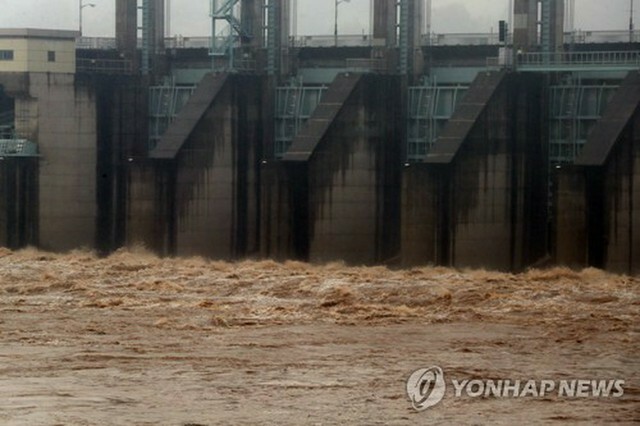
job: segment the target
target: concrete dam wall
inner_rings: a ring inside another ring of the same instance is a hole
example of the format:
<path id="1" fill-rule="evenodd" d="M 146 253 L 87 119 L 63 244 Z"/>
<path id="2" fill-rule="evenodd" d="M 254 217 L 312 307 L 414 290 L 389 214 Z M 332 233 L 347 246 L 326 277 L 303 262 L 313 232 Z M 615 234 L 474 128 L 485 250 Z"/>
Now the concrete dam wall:
<path id="1" fill-rule="evenodd" d="M 503 71 L 479 72 L 423 161 L 405 160 L 406 116 L 405 77 L 348 71 L 335 77 L 283 156 L 273 156 L 273 81 L 267 76 L 222 73 L 206 75 L 155 146 L 148 146 L 148 80 L 139 76 L 117 76 L 28 74 L 28 78 L 2 75 L 3 97 L 15 100 L 14 110 L 29 111 L 15 130 L 38 145 L 38 157 L 3 156 L 0 165 L 0 244 L 12 247 L 35 245 L 58 252 L 86 246 L 106 253 L 125 245 L 140 243 L 164 255 L 196 255 L 224 259 L 263 257 L 321 262 L 341 260 L 349 263 L 403 265 L 431 264 L 511 270 L 555 262 L 580 267 L 591 265 L 634 274 L 640 266 L 639 222 L 640 163 L 638 73 L 632 71 L 615 94 L 575 164 L 554 168 L 549 164 L 548 81 L 543 75 Z"/>
<path id="2" fill-rule="evenodd" d="M 555 247 L 558 262 L 571 265 L 589 264 L 617 272 L 636 273 L 640 270 L 640 215 L 638 211 L 640 200 L 640 137 L 639 133 L 640 117 L 640 73 L 632 72 L 626 78 L 606 108 L 604 115 L 590 135 L 584 150 L 574 166 L 561 171 L 558 175 L 557 207 L 558 213 Z"/>
<path id="3" fill-rule="evenodd" d="M 521 269 L 544 257 L 546 253 L 547 215 L 546 205 L 547 173 L 543 140 L 543 85 L 541 76 L 498 73 L 482 74 L 477 77 L 424 162 L 413 164 L 405 168 L 405 182 L 403 186 L 402 253 L 405 264 L 439 263 L 460 267 L 484 267 L 506 270 Z"/>
<path id="4" fill-rule="evenodd" d="M 401 155 L 401 144 L 393 142 L 401 139 L 399 98 L 393 94 L 398 93 L 398 81 L 392 78 L 346 74 L 338 76 L 329 88 L 313 115 L 298 135 L 283 160 L 263 169 L 269 183 L 263 204 L 263 212 L 270 218 L 278 218 L 282 211 L 288 222 L 272 219 L 264 224 L 264 254 L 287 258 L 293 252 L 295 257 L 320 262 L 342 260 L 352 263 L 368 264 L 386 261 L 397 255 L 399 247 L 399 195 Z M 282 232 L 290 237 L 281 240 Z"/>

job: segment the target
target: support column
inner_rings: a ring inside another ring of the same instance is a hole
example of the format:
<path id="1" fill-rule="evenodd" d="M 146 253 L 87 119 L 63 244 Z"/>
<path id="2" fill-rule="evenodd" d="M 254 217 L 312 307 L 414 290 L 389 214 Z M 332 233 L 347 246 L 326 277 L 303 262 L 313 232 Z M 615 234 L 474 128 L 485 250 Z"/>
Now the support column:
<path id="1" fill-rule="evenodd" d="M 422 52 L 422 29 L 424 13 L 423 0 L 374 0 L 373 34 L 374 46 L 378 48 L 373 54 L 376 59 L 386 59 L 388 69 L 410 77 L 422 75 L 424 62 Z M 390 54 L 396 48 L 397 56 Z"/>
<path id="2" fill-rule="evenodd" d="M 148 72 L 152 74 L 161 75 L 165 74 L 164 65 L 165 48 L 164 43 L 164 0 L 143 0 L 143 17 L 142 21 L 143 41 L 143 73 Z"/>
<path id="3" fill-rule="evenodd" d="M 406 4 L 409 18 L 407 24 L 408 44 L 407 48 L 408 56 L 407 72 L 411 81 L 418 77 L 423 75 L 423 68 L 424 64 L 422 50 L 422 29 L 424 13 L 424 0 L 403 0 L 408 3 Z"/>
<path id="4" fill-rule="evenodd" d="M 564 0 L 514 0 L 513 38 L 514 47 L 516 50 L 529 51 L 533 50 L 537 46 L 542 45 L 543 49 L 547 47 L 550 52 L 557 52 L 562 50 L 564 39 Z M 539 21 L 538 17 L 539 7 L 541 11 L 540 15 L 542 19 L 540 31 L 538 27 Z"/>
<path id="5" fill-rule="evenodd" d="M 374 39 L 382 42 L 385 47 L 394 47 L 397 43 L 397 33 L 396 29 L 397 21 L 397 10 L 396 6 L 397 0 L 374 0 L 374 7 L 373 34 Z"/>
<path id="6" fill-rule="evenodd" d="M 132 61 L 134 70 L 138 68 L 137 63 L 137 0 L 116 0 L 116 42 L 117 50 L 123 55 L 125 59 Z"/>
<path id="7" fill-rule="evenodd" d="M 165 0 L 152 0 L 151 2 L 153 6 L 152 15 L 152 31 L 151 31 L 153 43 L 153 54 L 163 56 L 165 55 L 165 44 L 164 40 L 165 30 Z"/>
<path id="8" fill-rule="evenodd" d="M 564 40 L 565 9 L 564 0 L 552 0 L 551 3 L 552 10 L 550 28 L 551 33 L 550 36 L 551 47 L 555 53 L 563 50 Z"/>
<path id="9" fill-rule="evenodd" d="M 264 24 L 264 0 L 243 0 L 241 7 L 241 20 L 243 28 L 252 36 L 242 40 L 243 47 L 249 47 L 254 49 L 258 49 L 264 47 L 264 34 L 263 30 Z"/>
<path id="10" fill-rule="evenodd" d="M 116 0 L 116 45 L 123 58 L 132 62 L 133 70 L 137 71 L 140 65 L 137 50 L 138 26 L 144 27 L 142 33 L 144 40 L 145 55 L 148 55 L 149 61 L 148 66 L 150 70 L 156 73 L 163 74 L 163 70 L 165 51 L 164 35 L 165 29 L 165 7 L 164 0 L 144 0 L 141 5 L 148 10 L 143 10 L 143 17 L 142 22 L 138 22 L 138 0 Z"/>
<path id="11" fill-rule="evenodd" d="M 514 7 L 513 32 L 513 43 L 516 50 L 527 51 L 538 44 L 538 31 L 537 27 L 538 15 L 538 0 L 514 0 Z"/>
<path id="12" fill-rule="evenodd" d="M 267 41 L 267 70 L 270 75 L 278 75 L 280 76 L 289 74 L 290 64 L 288 50 L 289 50 L 290 20 L 290 0 L 262 0 L 267 12 L 266 33 Z"/>

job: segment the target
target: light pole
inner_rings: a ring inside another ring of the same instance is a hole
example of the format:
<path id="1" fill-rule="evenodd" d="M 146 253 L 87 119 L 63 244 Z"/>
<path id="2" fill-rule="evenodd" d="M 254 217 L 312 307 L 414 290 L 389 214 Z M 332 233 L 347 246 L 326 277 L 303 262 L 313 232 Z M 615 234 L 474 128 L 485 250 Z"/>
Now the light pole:
<path id="1" fill-rule="evenodd" d="M 93 7 L 97 6 L 93 3 L 89 3 L 83 4 L 83 0 L 79 0 L 79 28 L 80 36 L 82 36 L 83 29 L 82 20 L 82 10 L 86 7 Z"/>
<path id="2" fill-rule="evenodd" d="M 630 12 L 629 27 L 629 31 L 630 43 L 633 43 L 634 41 L 634 0 L 630 0 Z"/>
<path id="3" fill-rule="evenodd" d="M 339 4 L 343 3 L 347 3 L 351 1 L 349 0 L 335 0 L 335 10 L 334 31 L 334 43 L 337 48 L 338 44 L 338 8 Z"/>

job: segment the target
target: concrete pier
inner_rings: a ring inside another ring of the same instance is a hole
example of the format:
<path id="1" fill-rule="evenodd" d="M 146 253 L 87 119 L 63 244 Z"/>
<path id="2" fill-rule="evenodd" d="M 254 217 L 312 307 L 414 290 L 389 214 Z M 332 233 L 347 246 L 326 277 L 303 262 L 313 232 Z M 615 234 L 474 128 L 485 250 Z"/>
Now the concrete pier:
<path id="1" fill-rule="evenodd" d="M 400 109 L 399 99 L 385 95 L 397 91 L 399 80 L 394 78 L 341 73 L 333 82 L 311 118 L 296 138 L 281 164 L 273 166 L 267 171 L 270 190 L 275 193 L 268 195 L 263 211 L 272 217 L 284 209 L 290 228 L 285 233 L 294 236 L 281 240 L 282 221 L 268 221 L 263 240 L 267 247 L 267 253 L 281 254 L 281 247 L 294 250 L 294 256 L 316 262 L 339 260 L 359 264 L 369 264 L 387 261 L 396 256 L 399 248 L 399 194 L 401 157 L 400 146 L 389 142 L 401 138 L 397 117 Z M 283 193 L 278 187 L 288 184 L 289 190 Z"/>
<path id="2" fill-rule="evenodd" d="M 18 248 L 30 245 L 37 245 L 38 232 L 37 209 L 38 202 L 37 197 L 37 162 L 33 160 L 21 159 L 6 157 L 0 160 L 0 246 L 11 248 Z"/>
<path id="3" fill-rule="evenodd" d="M 546 186 L 545 155 L 542 138 L 542 111 L 540 111 L 543 85 L 540 77 L 495 72 L 479 74 L 423 164 L 415 163 L 404 169 L 402 255 L 405 264 L 427 263 L 451 265 L 457 267 L 479 267 L 507 270 L 521 269 L 543 257 L 546 251 Z"/>
<path id="4" fill-rule="evenodd" d="M 558 172 L 558 219 L 556 237 L 557 262 L 584 266 L 591 265 L 622 273 L 636 274 L 640 269 L 640 217 L 637 212 L 640 200 L 640 72 L 630 72 L 606 108 L 604 115 L 590 135 L 581 156 L 576 161 L 576 166 Z"/>

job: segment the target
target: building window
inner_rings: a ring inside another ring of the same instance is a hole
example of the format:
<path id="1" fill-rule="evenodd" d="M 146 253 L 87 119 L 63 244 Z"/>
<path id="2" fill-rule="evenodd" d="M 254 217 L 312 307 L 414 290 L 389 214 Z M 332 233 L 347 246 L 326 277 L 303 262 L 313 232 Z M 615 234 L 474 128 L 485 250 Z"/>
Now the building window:
<path id="1" fill-rule="evenodd" d="M 7 61 L 12 61 L 14 58 L 14 51 L 12 50 L 0 50 L 0 60 Z"/>
<path id="2" fill-rule="evenodd" d="M 56 58 L 55 51 L 48 51 L 47 54 L 48 62 L 55 62 L 56 60 Z"/>

